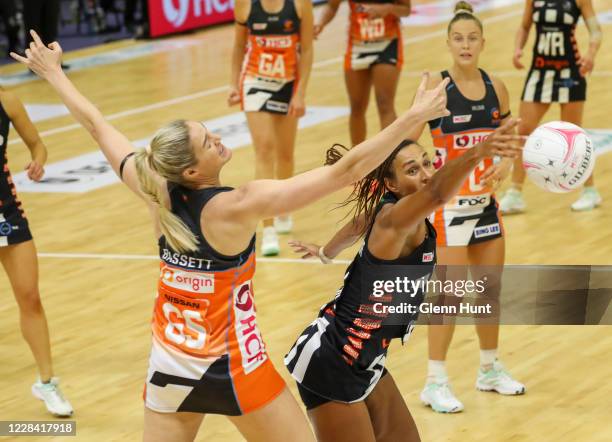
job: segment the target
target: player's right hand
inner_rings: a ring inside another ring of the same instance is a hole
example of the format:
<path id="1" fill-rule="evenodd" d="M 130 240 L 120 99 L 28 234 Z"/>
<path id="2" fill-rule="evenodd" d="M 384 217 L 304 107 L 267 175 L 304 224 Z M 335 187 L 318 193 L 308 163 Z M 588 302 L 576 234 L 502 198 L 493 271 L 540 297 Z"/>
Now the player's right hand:
<path id="1" fill-rule="evenodd" d="M 235 105 L 240 103 L 240 93 L 238 88 L 236 87 L 230 87 L 230 91 L 227 100 L 228 105 L 231 106 Z"/>
<path id="2" fill-rule="evenodd" d="M 308 259 L 313 258 L 320 259 L 318 254 L 320 247 L 319 245 L 308 243 L 304 243 L 300 241 L 294 240 L 287 242 L 292 248 L 295 253 L 303 253 L 301 259 Z"/>
<path id="3" fill-rule="evenodd" d="M 313 35 L 314 39 L 317 39 L 319 35 L 322 31 L 324 29 L 324 25 L 322 24 L 315 24 L 314 27 L 313 31 Z"/>
<path id="4" fill-rule="evenodd" d="M 515 68 L 520 70 L 525 68 L 524 67 L 524 66 L 520 60 L 523 54 L 523 50 L 521 49 L 516 49 L 513 56 L 513 64 Z"/>
<path id="5" fill-rule="evenodd" d="M 12 58 L 28 67 L 31 70 L 42 78 L 46 78 L 51 73 L 61 69 L 62 49 L 58 42 L 53 42 L 46 46 L 34 30 L 29 30 L 33 39 L 29 48 L 25 50 L 26 57 L 21 56 L 13 52 L 10 53 Z"/>
<path id="6" fill-rule="evenodd" d="M 486 138 L 486 140 L 476 145 L 474 148 L 479 156 L 484 157 L 492 157 L 497 156 L 507 158 L 516 158 L 521 153 L 524 137 L 517 134 L 515 130 L 519 123 L 519 119 L 510 118 L 503 125 L 499 127 Z"/>
<path id="7" fill-rule="evenodd" d="M 421 117 L 424 123 L 439 118 L 450 115 L 450 112 L 446 109 L 447 101 L 446 87 L 449 83 L 450 79 L 446 78 L 433 89 L 427 89 L 427 85 L 429 81 L 429 73 L 424 71 L 421 82 L 417 90 L 411 110 Z"/>

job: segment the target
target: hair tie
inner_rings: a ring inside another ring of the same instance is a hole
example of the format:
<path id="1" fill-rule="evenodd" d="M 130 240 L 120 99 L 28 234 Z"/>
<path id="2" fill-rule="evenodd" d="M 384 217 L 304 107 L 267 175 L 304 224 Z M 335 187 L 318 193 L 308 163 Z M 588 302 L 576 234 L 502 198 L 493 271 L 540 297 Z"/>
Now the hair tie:
<path id="1" fill-rule="evenodd" d="M 473 12 L 468 9 L 459 9 L 455 12 L 455 16 L 456 15 L 463 13 L 471 15 L 474 15 Z"/>

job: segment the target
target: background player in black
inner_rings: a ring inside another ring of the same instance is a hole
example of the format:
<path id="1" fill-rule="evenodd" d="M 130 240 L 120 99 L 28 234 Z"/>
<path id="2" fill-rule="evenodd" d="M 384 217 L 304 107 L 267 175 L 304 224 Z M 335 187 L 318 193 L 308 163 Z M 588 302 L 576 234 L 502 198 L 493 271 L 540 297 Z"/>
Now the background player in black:
<path id="1" fill-rule="evenodd" d="M 38 264 L 36 250 L 21 203 L 18 199 L 8 166 L 7 157 L 7 148 L 10 123 L 14 126 L 31 153 L 32 160 L 24 167 L 30 180 L 40 181 L 44 173 L 43 167 L 47 158 L 47 151 L 36 129 L 30 120 L 23 105 L 14 94 L 0 88 L 0 254 L 0 260 L 8 276 L 19 307 L 21 331 L 33 354 L 39 371 L 39 379 L 32 387 L 32 393 L 38 398 L 44 401 L 47 408 L 53 415 L 68 416 L 73 412 L 71 405 L 63 396 L 59 388 L 59 380 L 53 377 L 53 371 L 48 326 L 44 310 L 41 302 L 38 284 Z"/>
<path id="2" fill-rule="evenodd" d="M 526 0 L 523 19 L 516 35 L 513 63 L 517 69 L 524 69 L 521 59 L 532 25 L 536 24 L 536 36 L 533 49 L 532 65 L 526 79 L 519 111 L 521 122 L 518 130 L 521 135 L 529 135 L 539 124 L 552 103 L 559 103 L 561 110 L 561 120 L 582 126 L 584 107 L 586 96 L 586 76 L 592 72 L 596 55 L 601 45 L 602 32 L 595 13 L 592 0 Z M 515 160 L 512 176 L 512 186 L 500 201 L 501 213 L 518 213 L 524 211 L 526 206 L 521 193 L 526 174 L 522 166 L 522 158 Z M 577 212 L 591 210 L 601 204 L 602 199 L 594 185 L 593 174 L 586 182 L 581 197 L 570 207 Z M 575 30 L 581 15 L 584 20 L 590 35 L 588 50 L 581 56 L 575 36 Z"/>
<path id="3" fill-rule="evenodd" d="M 124 184 L 145 202 L 150 211 L 157 239 L 163 234 L 174 250 L 189 253 L 197 249 L 197 238 L 177 217 L 169 203 L 167 183 L 175 183 L 193 189 L 205 189 L 221 186 L 220 173 L 231 159 L 232 151 L 221 144 L 220 137 L 210 132 L 200 122 L 186 121 L 172 123 L 161 130 L 167 141 L 162 145 L 152 144 L 148 153 L 138 153 L 142 167 L 136 170 L 134 149 L 128 139 L 105 120 L 100 111 L 79 92 L 61 70 L 61 47 L 56 43 L 45 46 L 33 31 L 35 42 L 27 53 L 27 58 L 11 53 L 13 57 L 48 81 L 74 116 L 91 134 L 117 174 L 122 176 Z M 201 234 L 220 255 L 233 256 L 242 253 L 253 240 L 256 228 L 261 219 L 296 210 L 314 202 L 361 179 L 386 159 L 410 127 L 448 114 L 446 107 L 445 81 L 439 88 L 426 92 L 427 75 L 424 76 L 413 106 L 383 131 L 350 152 L 334 165 L 316 168 L 285 180 L 257 180 L 248 182 L 238 188 L 219 193 L 207 203 L 200 216 Z M 311 440 L 311 432 L 301 410 L 286 387 L 276 398 L 266 405 L 245 415 L 231 417 L 232 422 L 247 439 L 268 441 Z M 144 440 L 188 441 L 195 438 L 204 416 L 199 413 L 158 413 L 145 407 Z"/>
<path id="4" fill-rule="evenodd" d="M 384 276 L 374 274 L 376 266 L 402 265 L 423 267 L 422 272 L 403 267 L 413 280 L 430 275 L 435 263 L 435 231 L 427 218 L 433 211 L 453 198 L 471 172 L 484 158 L 496 155 L 513 158 L 519 153 L 518 136 L 513 134 L 517 122 L 511 119 L 482 142 L 454 161 L 450 161 L 435 174 L 432 163 L 423 147 L 411 141 L 400 144 L 385 162 L 358 184 L 346 203 L 356 203 L 354 217 L 347 230 L 343 229 L 332 242 L 346 244 L 354 240 L 350 225 L 366 226 L 357 235 L 365 235 L 364 245 L 347 270 L 342 287 L 335 299 L 322 308 L 318 319 L 307 328 L 285 358 L 285 363 L 295 380 L 320 442 L 415 441 L 420 439 L 415 423 L 392 377 L 384 368 L 388 345 L 393 338 L 407 338 L 418 315 L 381 315 L 369 294 L 372 287 L 364 287 L 364 273 L 369 272 L 367 280 L 385 280 Z M 295 251 L 326 259 L 325 248 L 294 242 Z M 394 292 L 385 302 L 395 305 L 406 299 Z M 422 300 L 422 292 L 413 298 L 417 307 Z M 337 151 L 331 151 L 334 161 L 340 157 Z"/>

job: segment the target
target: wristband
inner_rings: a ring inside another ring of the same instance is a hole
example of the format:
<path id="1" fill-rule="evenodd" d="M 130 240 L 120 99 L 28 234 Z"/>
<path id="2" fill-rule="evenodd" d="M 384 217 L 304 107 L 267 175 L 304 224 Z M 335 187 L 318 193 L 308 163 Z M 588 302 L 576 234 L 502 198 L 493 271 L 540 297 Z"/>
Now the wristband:
<path id="1" fill-rule="evenodd" d="M 333 260 L 325 255 L 324 250 L 324 246 L 321 246 L 318 251 L 318 255 L 320 259 L 323 264 L 328 264 L 332 263 Z"/>

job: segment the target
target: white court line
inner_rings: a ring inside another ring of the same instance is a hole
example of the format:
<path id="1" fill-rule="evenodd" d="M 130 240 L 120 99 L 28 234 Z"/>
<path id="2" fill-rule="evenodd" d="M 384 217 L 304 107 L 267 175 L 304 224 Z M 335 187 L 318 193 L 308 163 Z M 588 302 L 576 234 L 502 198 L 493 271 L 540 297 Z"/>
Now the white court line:
<path id="1" fill-rule="evenodd" d="M 74 253 L 38 253 L 38 257 L 43 258 L 74 259 L 95 259 L 118 260 L 160 260 L 159 256 L 154 255 L 108 254 L 75 253 Z M 310 260 L 295 258 L 277 258 L 259 257 L 259 256 L 255 259 L 259 262 L 282 263 L 310 264 L 323 265 L 319 260 Z M 349 264 L 351 260 L 334 260 L 332 264 Z"/>
<path id="2" fill-rule="evenodd" d="M 179 97 L 140 107 L 116 113 L 105 117 L 109 121 L 128 116 L 134 115 L 156 109 L 206 96 L 228 91 L 230 87 L 226 85 Z M 423 41 L 435 37 L 446 35 L 446 29 L 441 30 L 406 38 L 403 40 L 405 44 Z M 65 126 L 41 132 L 40 133 L 41 137 L 52 135 L 80 128 L 81 124 L 72 124 Z M 516 16 L 522 15 L 522 11 L 514 11 L 492 17 L 482 20 L 483 24 L 492 23 Z M 318 68 L 334 64 L 343 61 L 344 56 L 340 56 L 325 60 L 313 63 L 313 68 Z M 21 138 L 8 141 L 8 145 L 21 142 Z"/>
<path id="3" fill-rule="evenodd" d="M 503 71 L 491 71 L 487 70 L 488 73 L 501 77 L 519 77 L 524 78 L 528 72 L 528 68 L 523 70 L 517 70 L 511 71 L 507 70 Z M 341 71 L 335 70 L 319 70 L 312 73 L 311 76 L 322 77 L 335 77 L 345 74 Z M 594 71 L 586 78 L 593 77 L 612 77 L 612 71 Z M 402 70 L 401 76 L 416 78 L 422 76 L 422 71 L 406 71 Z"/>
<path id="4" fill-rule="evenodd" d="M 211 95 L 229 90 L 228 85 L 215 88 L 209 89 L 196 93 L 171 99 L 132 109 L 123 111 L 106 116 L 104 117 L 108 121 L 112 121 L 120 118 L 137 114 L 179 103 Z M 82 127 L 79 123 L 73 124 L 41 132 L 39 133 L 42 137 L 64 132 Z M 21 139 L 15 139 L 8 142 L 8 145 L 21 142 Z"/>

